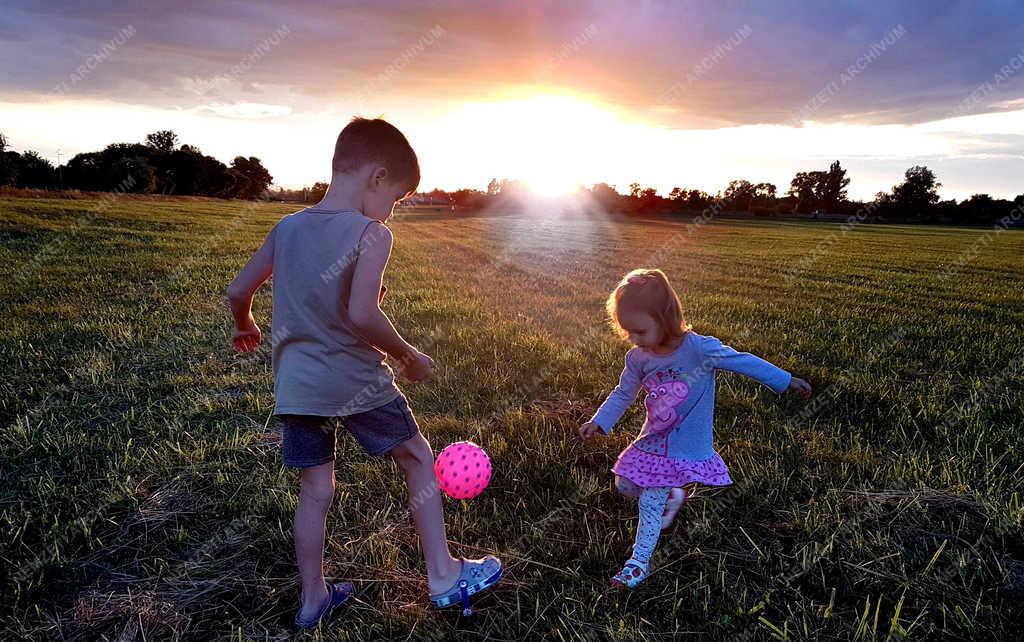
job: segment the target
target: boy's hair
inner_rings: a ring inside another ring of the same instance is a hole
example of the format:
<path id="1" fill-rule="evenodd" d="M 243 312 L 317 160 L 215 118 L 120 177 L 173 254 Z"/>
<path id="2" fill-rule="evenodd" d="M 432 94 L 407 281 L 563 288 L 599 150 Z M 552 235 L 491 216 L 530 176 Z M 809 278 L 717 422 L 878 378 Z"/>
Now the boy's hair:
<path id="1" fill-rule="evenodd" d="M 662 342 L 672 338 L 682 337 L 692 327 L 686 323 L 679 298 L 671 286 L 664 272 L 659 269 L 650 269 L 638 268 L 626 274 L 607 299 L 606 306 L 609 322 L 616 334 L 625 339 L 629 334 L 620 324 L 618 318 L 618 310 L 624 306 L 646 312 L 654 318 L 662 332 Z"/>
<path id="2" fill-rule="evenodd" d="M 395 127 L 383 119 L 368 119 L 356 116 L 340 133 L 337 139 L 332 164 L 333 173 L 349 173 L 369 163 L 379 163 L 387 169 L 390 182 L 407 187 L 406 194 L 414 193 L 420 182 L 420 172 L 417 156 L 405 136 Z"/>

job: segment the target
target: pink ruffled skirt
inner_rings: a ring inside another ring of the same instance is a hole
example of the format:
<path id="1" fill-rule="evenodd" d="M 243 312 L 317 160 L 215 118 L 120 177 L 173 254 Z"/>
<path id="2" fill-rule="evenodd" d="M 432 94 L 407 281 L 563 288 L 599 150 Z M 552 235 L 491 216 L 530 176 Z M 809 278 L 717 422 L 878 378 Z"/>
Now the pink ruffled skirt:
<path id="1" fill-rule="evenodd" d="M 631 445 L 620 454 L 612 470 L 616 474 L 629 480 L 643 488 L 670 487 L 677 487 L 692 483 L 699 483 L 712 486 L 721 486 L 730 485 L 732 481 L 725 463 L 717 453 L 706 459 L 698 460 L 670 457 L 641 450 Z"/>

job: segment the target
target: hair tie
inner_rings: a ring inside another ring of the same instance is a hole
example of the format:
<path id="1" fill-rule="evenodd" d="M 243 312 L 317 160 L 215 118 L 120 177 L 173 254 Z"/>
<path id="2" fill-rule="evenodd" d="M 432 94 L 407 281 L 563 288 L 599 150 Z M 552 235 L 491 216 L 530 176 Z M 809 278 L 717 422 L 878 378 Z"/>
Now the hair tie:
<path id="1" fill-rule="evenodd" d="M 650 279 L 650 275 L 644 274 L 639 275 L 634 275 L 628 278 L 627 281 L 628 284 L 639 285 L 644 283 Z"/>

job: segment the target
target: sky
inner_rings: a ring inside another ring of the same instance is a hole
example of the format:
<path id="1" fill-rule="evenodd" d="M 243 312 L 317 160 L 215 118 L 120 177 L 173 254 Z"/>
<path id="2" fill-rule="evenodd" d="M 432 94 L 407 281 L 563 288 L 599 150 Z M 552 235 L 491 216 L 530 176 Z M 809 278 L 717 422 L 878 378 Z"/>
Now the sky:
<path id="1" fill-rule="evenodd" d="M 251 2 L 115 3 L 98 0 L 87 2 L 0 2 L 0 129 L 16 151 L 35 150 L 54 161 L 119 142 L 136 142 L 157 129 L 173 129 L 180 139 L 227 163 L 236 155 L 260 157 L 280 186 L 295 187 L 329 180 L 334 138 L 351 116 L 385 117 L 404 131 L 420 157 L 423 189 L 484 188 L 491 177 L 525 180 L 539 191 L 552 193 L 604 181 L 624 192 L 635 181 L 665 193 L 675 186 L 718 192 L 733 178 L 775 183 L 783 194 L 796 171 L 824 170 L 837 158 L 849 170 L 851 198 L 867 199 L 901 181 L 905 169 L 922 163 L 937 172 L 941 197 L 962 199 L 979 192 L 1009 199 L 1024 192 L 1024 3 L 1014 0 L 915 2 L 836 1 L 578 2 L 380 2 L 298 4 Z"/>

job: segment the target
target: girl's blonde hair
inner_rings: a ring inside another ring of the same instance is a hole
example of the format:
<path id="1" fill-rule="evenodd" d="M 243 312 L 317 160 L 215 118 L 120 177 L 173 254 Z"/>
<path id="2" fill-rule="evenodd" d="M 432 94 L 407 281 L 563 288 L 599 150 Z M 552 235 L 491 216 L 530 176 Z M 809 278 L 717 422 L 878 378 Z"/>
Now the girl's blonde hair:
<path id="1" fill-rule="evenodd" d="M 645 312 L 651 315 L 658 324 L 662 332 L 662 343 L 672 338 L 682 337 L 691 327 L 685 320 L 681 303 L 676 293 L 671 286 L 664 272 L 659 269 L 650 269 L 638 268 L 626 274 L 607 299 L 606 306 L 609 322 L 616 334 L 627 340 L 629 334 L 619 323 L 618 312 L 622 307 Z"/>

